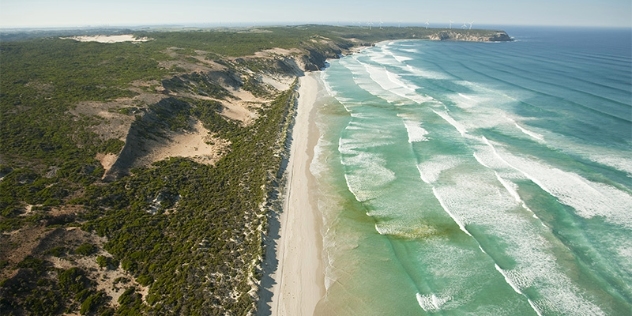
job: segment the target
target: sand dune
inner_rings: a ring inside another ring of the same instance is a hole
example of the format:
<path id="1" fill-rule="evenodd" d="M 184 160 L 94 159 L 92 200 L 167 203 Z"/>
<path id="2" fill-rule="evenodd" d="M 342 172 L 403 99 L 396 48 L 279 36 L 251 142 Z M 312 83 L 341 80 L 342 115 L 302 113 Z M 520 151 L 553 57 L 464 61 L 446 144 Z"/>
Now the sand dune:
<path id="1" fill-rule="evenodd" d="M 150 39 L 145 37 L 141 38 L 137 38 L 132 35 L 97 35 L 95 36 L 82 36 L 66 37 L 62 39 L 71 39 L 82 42 L 92 42 L 107 43 L 130 42 L 145 42 Z"/>

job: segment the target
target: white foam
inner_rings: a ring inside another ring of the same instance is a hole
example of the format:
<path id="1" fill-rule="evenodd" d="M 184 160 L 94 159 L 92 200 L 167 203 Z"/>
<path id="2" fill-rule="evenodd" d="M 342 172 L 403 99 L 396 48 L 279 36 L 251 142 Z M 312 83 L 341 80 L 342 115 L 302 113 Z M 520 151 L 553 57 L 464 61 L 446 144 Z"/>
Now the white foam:
<path id="1" fill-rule="evenodd" d="M 465 136 L 467 133 L 467 129 L 461 124 L 452 118 L 447 112 L 443 111 L 437 111 L 433 110 L 433 112 L 441 117 L 456 129 L 461 135 L 461 136 Z"/>
<path id="2" fill-rule="evenodd" d="M 624 258 L 628 261 L 630 266 L 632 267 L 632 243 L 628 240 L 623 240 L 617 249 L 617 252 L 620 257 Z"/>
<path id="3" fill-rule="evenodd" d="M 534 303 L 531 299 L 528 299 L 528 302 L 532 308 L 536 313 L 538 316 L 542 316 L 542 312 L 540 310 Z"/>
<path id="4" fill-rule="evenodd" d="M 412 84 L 404 82 L 401 77 L 387 70 L 387 69 L 374 66 L 367 64 L 363 64 L 371 79 L 373 80 L 384 90 L 394 94 L 402 98 L 410 100 L 420 104 L 433 99 L 419 95 L 416 91 L 419 87 Z"/>
<path id="5" fill-rule="evenodd" d="M 519 288 L 511 279 L 503 269 L 498 266 L 498 264 L 495 264 L 495 266 L 496 270 L 502 274 L 505 279 L 505 280 L 512 288 L 515 292 L 519 294 L 524 295 L 522 291 Z"/>
<path id="6" fill-rule="evenodd" d="M 421 77 L 426 79 L 439 80 L 445 80 L 450 79 L 450 77 L 442 73 L 432 71 L 416 67 L 414 67 L 410 65 L 406 65 L 401 68 L 401 69 L 406 71 L 416 76 Z"/>
<path id="7" fill-rule="evenodd" d="M 439 297 L 434 294 L 428 295 L 421 295 L 420 293 L 416 293 L 416 298 L 418 302 L 419 306 L 427 312 L 435 312 L 440 310 L 446 302 L 452 300 L 452 296 Z"/>
<path id="8" fill-rule="evenodd" d="M 360 104 L 358 102 L 351 98 L 347 98 L 337 94 L 335 97 L 338 102 L 348 105 L 346 106 L 352 106 Z"/>
<path id="9" fill-rule="evenodd" d="M 404 63 L 406 61 L 412 60 L 414 59 L 409 57 L 398 55 L 395 53 L 390 49 L 386 47 L 383 47 L 382 50 L 386 53 L 388 54 L 398 62 L 400 63 Z"/>
<path id="10" fill-rule="evenodd" d="M 624 275 L 623 279 L 625 283 L 625 289 L 629 294 L 632 290 L 632 285 L 630 271 L 632 271 L 632 240 L 628 237 L 621 238 L 617 238 L 612 240 L 615 241 L 611 243 L 608 248 L 615 248 L 613 249 L 608 249 L 617 260 L 613 260 L 613 264 L 617 265 L 620 271 L 622 270 Z M 630 236 L 630 231 L 624 233 L 625 236 Z"/>
<path id="11" fill-rule="evenodd" d="M 383 146 L 391 144 L 394 142 L 389 136 L 390 136 L 387 132 L 381 133 L 375 129 L 371 130 L 364 126 L 351 125 L 350 132 L 354 132 L 349 137 L 341 138 L 339 142 L 339 151 L 343 154 L 347 154 L 351 155 L 358 153 L 354 150 L 360 150 Z"/>
<path id="12" fill-rule="evenodd" d="M 339 63 L 352 72 L 354 82 L 362 89 L 373 95 L 382 99 L 392 104 L 397 104 L 398 102 L 402 102 L 402 98 L 386 90 L 382 87 L 374 80 L 368 76 L 366 70 L 363 65 L 359 63 L 356 59 L 352 58 L 342 59 Z"/>
<path id="13" fill-rule="evenodd" d="M 357 150 L 346 149 L 342 161 L 344 165 L 353 167 L 358 170 L 348 170 L 345 174 L 345 178 L 349 189 L 355 196 L 357 201 L 363 202 L 373 198 L 379 193 L 381 188 L 396 179 L 395 173 L 386 167 L 386 161 L 377 155 Z"/>
<path id="14" fill-rule="evenodd" d="M 576 139 L 565 137 L 563 135 L 547 133 L 547 143 L 552 148 L 556 150 L 561 150 L 572 155 L 577 155 L 592 161 L 615 169 L 621 172 L 626 173 L 628 177 L 632 178 L 632 156 L 629 149 L 631 143 L 629 142 L 627 148 L 620 149 L 603 146 L 603 144 L 598 144 L 592 145 L 577 141 Z"/>
<path id="15" fill-rule="evenodd" d="M 406 61 L 413 60 L 413 59 L 408 57 L 396 55 L 393 55 L 393 56 L 398 62 L 403 63 Z"/>
<path id="16" fill-rule="evenodd" d="M 465 227 L 465 223 L 461 221 L 461 219 L 457 217 L 451 212 L 449 208 L 438 193 L 437 194 L 437 190 L 433 187 L 432 191 L 442 207 L 446 212 L 457 224 L 462 231 L 471 237 L 473 237 L 467 230 Z"/>
<path id="17" fill-rule="evenodd" d="M 553 249 L 566 249 L 545 226 L 533 225 L 533 219 L 525 213 L 515 211 L 525 206 L 517 193 L 515 185 L 502 178 L 499 172 L 486 170 L 477 172 L 471 169 L 468 173 L 454 172 L 449 174 L 449 178 L 439 184 L 434 183 L 433 192 L 444 210 L 462 230 L 466 230 L 466 226 L 472 225 L 485 230 L 487 234 L 498 237 L 498 241 L 490 240 L 485 241 L 490 248 L 498 250 L 503 249 L 504 254 L 496 252 L 494 258 L 505 256 L 515 262 L 515 266 L 508 270 L 499 270 L 505 278 L 508 284 L 517 292 L 523 292 L 526 288 L 536 289 L 542 298 L 529 302 L 533 309 L 538 313 L 545 314 L 549 311 L 565 314 L 602 314 L 601 310 L 583 295 L 582 290 L 577 287 L 565 273 L 565 269 L 558 264 Z M 490 143 L 484 137 L 483 142 Z"/>
<path id="18" fill-rule="evenodd" d="M 381 235 L 387 235 L 390 233 L 385 229 L 383 229 L 379 227 L 377 223 L 374 224 L 374 225 L 377 232 Z"/>
<path id="19" fill-rule="evenodd" d="M 486 145 L 489 146 L 492 151 L 493 155 L 501 161 L 506 165 L 522 173 L 522 171 L 518 169 L 517 169 L 510 164 L 500 155 L 499 155 L 497 150 L 496 149 L 496 148 L 486 137 L 482 136 L 481 138 Z"/>
<path id="20" fill-rule="evenodd" d="M 446 155 L 436 155 L 429 160 L 422 162 L 417 165 L 417 168 L 420 173 L 421 179 L 426 183 L 430 184 L 436 182 L 439 178 L 442 172 L 453 168 L 462 163 L 462 160 L 454 156 Z"/>
<path id="21" fill-rule="evenodd" d="M 494 96 L 488 99 L 493 100 L 498 102 L 505 103 L 513 103 L 519 100 L 514 97 L 507 94 L 507 93 L 485 85 L 475 82 L 460 80 L 454 81 L 454 83 L 468 88 L 473 91 L 477 92 L 477 94 L 486 95 L 492 95 Z M 527 94 L 522 96 L 523 98 L 527 98 L 531 96 L 531 94 Z M 517 91 L 512 91 L 512 93 L 517 93 Z"/>
<path id="22" fill-rule="evenodd" d="M 450 106 L 455 106 L 459 108 L 459 117 L 453 118 L 455 122 L 458 118 L 461 128 L 467 131 L 471 130 L 488 129 L 493 128 L 498 129 L 507 134 L 519 134 L 514 131 L 517 126 L 520 132 L 538 141 L 543 141 L 542 135 L 538 134 L 523 127 L 517 124 L 514 120 L 509 118 L 505 112 L 501 108 L 504 106 L 502 102 L 495 99 L 491 96 L 467 95 L 460 93 L 447 96 L 451 102 L 444 103 L 446 109 Z"/>
<path id="23" fill-rule="evenodd" d="M 496 252 L 495 257 L 506 256 L 516 263 L 510 270 L 499 270 L 513 289 L 517 292 L 523 292 L 526 288 L 536 289 L 542 298 L 532 301 L 531 306 L 539 313 L 545 314 L 549 311 L 565 314 L 602 314 L 601 310 L 585 297 L 581 289 L 577 287 L 565 273 L 565 269 L 558 264 L 553 253 L 553 245 L 557 240 L 549 231 L 538 225 L 533 225 L 529 217 L 514 211 L 520 205 L 508 194 L 492 184 L 495 177 L 486 175 L 485 173 L 473 174 L 454 173 L 451 184 L 434 187 L 433 192 L 446 212 L 464 230 L 466 225 L 475 225 L 486 230 L 487 234 L 498 237 L 498 241 L 486 240 L 487 245 L 493 249 L 504 249 L 504 254 Z M 556 247 L 565 248 L 562 244 Z"/>
<path id="24" fill-rule="evenodd" d="M 514 183 L 506 180 L 500 177 L 500 176 L 495 170 L 494 172 L 495 175 L 498 180 L 512 197 L 518 202 L 523 202 L 519 195 L 517 191 L 518 186 Z"/>
<path id="25" fill-rule="evenodd" d="M 443 182 L 449 181 L 448 184 L 435 186 L 434 189 L 438 196 L 442 198 L 443 203 L 458 220 L 464 223 L 471 223 L 476 222 L 494 225 L 498 222 L 513 219 L 512 215 L 507 215 L 502 212 L 514 209 L 519 205 L 502 187 L 497 184 L 496 179 L 485 171 L 481 172 L 473 173 L 453 172 L 450 178 Z"/>
<path id="26" fill-rule="evenodd" d="M 486 254 L 488 254 L 482 247 L 480 243 L 478 243 L 478 247 L 480 251 Z"/>
<path id="27" fill-rule="evenodd" d="M 322 133 L 318 140 L 316 145 L 314 148 L 314 155 L 310 164 L 309 169 L 311 174 L 318 178 L 326 169 L 324 162 L 326 160 L 324 156 L 326 147 L 330 147 L 332 144 L 324 139 L 324 135 Z"/>
<path id="28" fill-rule="evenodd" d="M 478 153 L 474 152 L 473 155 L 473 156 L 478 163 L 487 168 L 492 168 L 483 160 Z"/>
<path id="29" fill-rule="evenodd" d="M 459 93 L 457 94 L 463 98 L 470 100 L 473 100 L 473 97 L 466 95 L 462 93 Z"/>
<path id="30" fill-rule="evenodd" d="M 367 56 L 369 61 L 380 65 L 399 65 L 399 62 L 390 54 L 383 49 L 381 50 L 380 50 L 375 49 L 368 52 L 367 52 L 366 56 Z M 356 59 L 359 61 L 359 58 Z"/>
<path id="31" fill-rule="evenodd" d="M 518 180 L 527 179 L 523 175 L 507 165 L 506 162 L 498 158 L 487 144 L 490 142 L 484 137 L 480 138 L 486 143 L 485 146 L 476 147 L 477 151 L 473 155 L 477 162 L 483 166 L 494 171 L 494 173 L 497 179 L 503 186 L 509 194 L 513 197 L 516 202 L 519 202 L 524 209 L 531 213 L 533 218 L 540 220 L 540 224 L 544 227 L 548 227 L 544 223 L 526 204 L 521 198 L 517 191 L 518 189 L 518 185 L 511 181 L 504 178 Z"/>
<path id="32" fill-rule="evenodd" d="M 341 60 L 342 65 L 353 73 L 353 78 L 357 85 L 364 90 L 376 96 L 385 100 L 390 103 L 409 101 L 420 103 L 432 100 L 432 98 L 425 96 L 416 93 L 417 86 L 403 81 L 401 77 L 389 71 L 382 67 L 378 67 L 370 64 L 361 62 L 357 57 L 352 58 Z M 383 64 L 389 64 L 385 61 L 382 61 Z"/>
<path id="33" fill-rule="evenodd" d="M 520 131 L 529 136 L 539 141 L 543 141 L 544 140 L 543 135 L 536 133 L 527 129 L 526 129 L 518 124 L 515 120 L 509 117 L 506 117 L 509 121 L 513 123 Z"/>
<path id="34" fill-rule="evenodd" d="M 632 196 L 627 193 L 609 185 L 590 181 L 574 173 L 561 170 L 538 161 L 516 156 L 496 149 L 490 142 L 484 139 L 498 157 L 508 165 L 521 173 L 545 191 L 554 196 L 562 203 L 574 208 L 577 215 L 585 218 L 602 217 L 608 222 L 632 229 L 632 206 Z"/>
<path id="35" fill-rule="evenodd" d="M 398 220 L 394 219 L 381 221 L 375 224 L 375 228 L 378 233 L 382 235 L 387 235 L 410 239 L 417 239 L 429 237 L 436 237 L 437 231 L 435 227 L 423 224 L 410 225 L 410 221 L 407 219 Z M 377 215 L 375 213 L 384 214 L 392 214 L 401 215 L 396 211 L 400 210 L 377 210 L 379 211 L 367 214 L 369 216 Z"/>
<path id="36" fill-rule="evenodd" d="M 588 158 L 593 161 L 616 169 L 623 172 L 627 173 L 627 176 L 632 178 L 632 158 L 622 156 L 620 152 L 610 151 L 610 153 L 608 149 L 601 148 L 592 150 L 587 154 Z M 625 154 L 629 154 L 629 152 Z"/>
<path id="37" fill-rule="evenodd" d="M 419 172 L 421 180 L 425 183 L 429 184 L 431 183 L 430 179 L 428 179 L 423 171 L 418 164 L 417 168 Z"/>
<path id="38" fill-rule="evenodd" d="M 427 135 L 430 133 L 422 127 L 420 122 L 416 122 L 409 118 L 405 118 L 406 117 L 398 113 L 398 116 L 403 118 L 403 122 L 407 131 L 408 137 L 408 142 L 410 143 L 417 142 L 428 141 Z"/>
<path id="39" fill-rule="evenodd" d="M 469 109 L 473 108 L 486 101 L 491 101 L 479 96 L 472 95 L 468 95 L 461 93 L 453 94 L 447 96 L 454 104 L 460 108 L 465 109 Z"/>
<path id="40" fill-rule="evenodd" d="M 349 113 L 350 111 L 350 116 L 357 119 L 368 118 L 370 118 L 370 116 L 366 114 L 362 113 L 352 112 L 351 109 L 353 106 L 349 104 L 343 104 L 347 110 Z"/>
<path id="41" fill-rule="evenodd" d="M 496 128 L 500 127 L 505 128 L 507 133 L 513 133 L 515 127 L 523 134 L 534 140 L 540 142 L 544 142 L 544 137 L 543 135 L 525 127 L 516 121 L 524 120 L 524 118 L 515 119 L 509 116 L 506 112 L 502 110 L 505 107 L 510 107 L 511 104 L 515 104 L 516 100 L 507 96 L 502 92 L 465 81 L 458 81 L 457 83 L 467 87 L 474 91 L 470 93 L 454 93 L 447 96 L 451 103 L 447 103 L 457 107 L 467 113 L 467 119 L 461 123 L 466 130 L 475 130 L 485 128 Z"/>
<path id="42" fill-rule="evenodd" d="M 329 95 L 335 97 L 337 94 L 337 92 L 332 89 L 327 79 L 328 79 L 329 75 L 328 72 L 324 71 L 321 71 L 320 74 L 320 80 L 323 84 L 326 90 Z"/>

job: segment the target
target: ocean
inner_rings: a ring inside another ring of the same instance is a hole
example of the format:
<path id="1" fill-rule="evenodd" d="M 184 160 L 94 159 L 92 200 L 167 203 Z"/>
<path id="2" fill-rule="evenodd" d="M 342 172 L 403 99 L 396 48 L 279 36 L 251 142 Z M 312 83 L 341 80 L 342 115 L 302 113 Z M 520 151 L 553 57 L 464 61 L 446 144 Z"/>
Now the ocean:
<path id="1" fill-rule="evenodd" d="M 505 29 L 516 41 L 501 43 L 441 42 L 407 40 L 385 42 L 356 54 L 332 61 L 321 77 L 324 86 L 315 117 L 321 135 L 309 170 L 317 179 L 319 208 L 323 215 L 327 296 L 317 305 L 317 315 L 632 315 L 632 29 L 617 29 L 509 27 Z"/>

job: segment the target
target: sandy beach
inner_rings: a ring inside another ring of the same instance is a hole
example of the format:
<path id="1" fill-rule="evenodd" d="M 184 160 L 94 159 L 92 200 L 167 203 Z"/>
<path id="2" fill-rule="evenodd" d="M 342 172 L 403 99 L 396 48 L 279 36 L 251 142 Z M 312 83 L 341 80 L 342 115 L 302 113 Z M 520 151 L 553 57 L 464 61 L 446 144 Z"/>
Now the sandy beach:
<path id="1" fill-rule="evenodd" d="M 318 210 L 313 188 L 315 180 L 309 170 L 309 166 L 312 160 L 315 146 L 318 140 L 318 132 L 312 117 L 315 111 L 314 104 L 316 100 L 319 85 L 316 73 L 307 73 L 300 81 L 298 108 L 292 135 L 293 140 L 290 151 L 290 157 L 287 170 L 288 174 L 288 181 L 283 210 L 279 220 L 280 226 L 277 254 L 278 266 L 276 273 L 272 276 L 275 282 L 272 288 L 271 315 L 313 315 L 315 306 L 325 293 L 324 280 L 324 267 L 322 253 L 322 218 Z"/>

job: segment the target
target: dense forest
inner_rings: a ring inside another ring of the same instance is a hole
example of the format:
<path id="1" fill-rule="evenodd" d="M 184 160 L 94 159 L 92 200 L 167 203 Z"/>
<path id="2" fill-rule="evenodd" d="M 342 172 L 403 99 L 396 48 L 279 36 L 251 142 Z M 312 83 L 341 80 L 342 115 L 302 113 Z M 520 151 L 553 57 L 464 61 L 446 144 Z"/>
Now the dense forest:
<path id="1" fill-rule="evenodd" d="M 246 315 L 255 312 L 267 216 L 272 212 L 270 200 L 276 187 L 296 102 L 297 75 L 324 67 L 326 58 L 337 58 L 354 47 L 391 39 L 417 39 L 456 33 L 492 39 L 498 31 L 442 30 L 419 28 L 368 28 L 309 26 L 216 30 L 162 31 L 133 30 L 103 31 L 46 31 L 0 35 L 0 315 L 52 315 L 68 313 L 91 315 L 183 314 L 188 315 Z M 190 157 L 175 156 L 145 161 L 158 144 L 176 144 L 175 138 L 194 134 L 197 122 L 204 126 L 207 145 L 219 149 L 208 164 Z M 63 36 L 94 34 L 129 34 L 150 39 L 146 42 L 97 43 L 76 41 Z M 250 117 L 241 121 L 227 114 L 237 106 Z M 261 78 L 271 78 L 286 82 L 286 89 L 275 88 Z M 114 157 L 114 163 L 106 164 L 103 157 Z"/>

